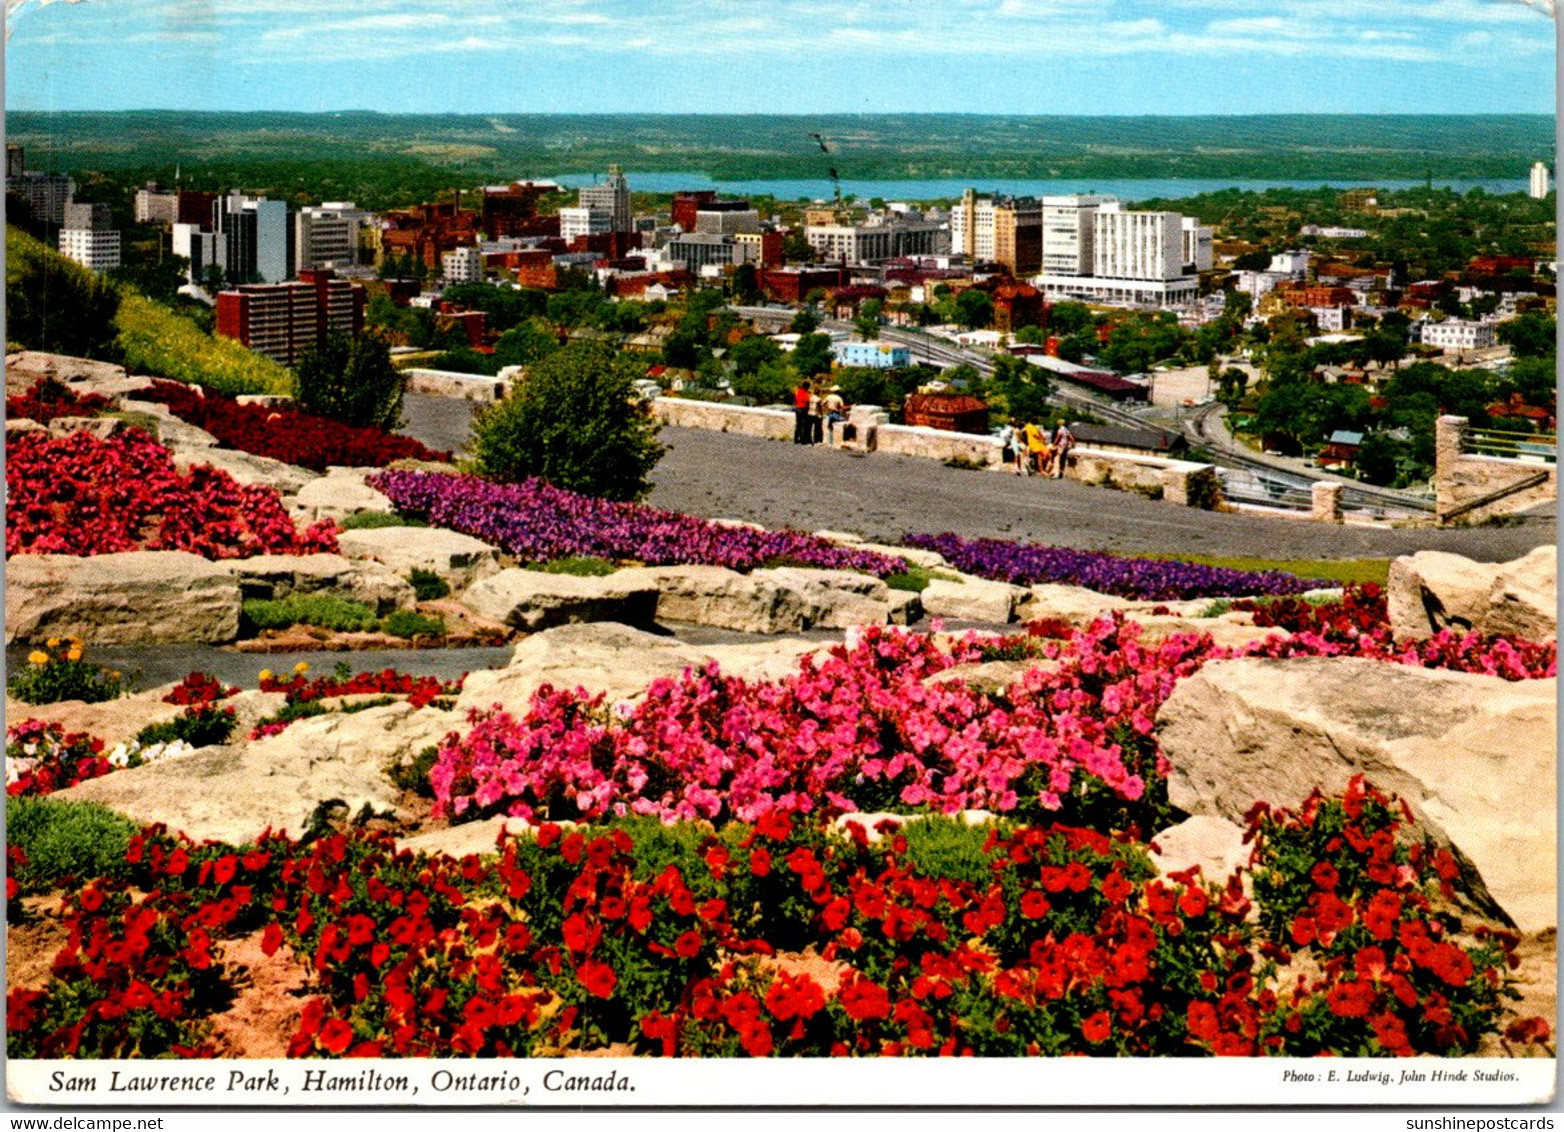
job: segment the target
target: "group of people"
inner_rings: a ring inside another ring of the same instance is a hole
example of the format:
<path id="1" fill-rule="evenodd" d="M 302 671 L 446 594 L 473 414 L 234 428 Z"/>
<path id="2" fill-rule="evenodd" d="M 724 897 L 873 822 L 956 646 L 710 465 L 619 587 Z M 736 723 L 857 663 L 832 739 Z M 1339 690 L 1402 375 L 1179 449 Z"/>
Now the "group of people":
<path id="1" fill-rule="evenodd" d="M 846 405 L 841 395 L 840 387 L 835 385 L 825 388 L 823 394 L 820 387 L 807 381 L 799 383 L 794 394 L 795 426 L 793 443 L 809 445 L 818 444 L 827 439 L 834 445 L 836 426 L 847 419 Z"/>
<path id="2" fill-rule="evenodd" d="M 1061 420 L 1052 433 L 1034 421 L 1025 423 L 1013 418 L 999 433 L 1006 462 L 1013 465 L 1016 476 L 1051 475 L 1055 478 L 1063 478 L 1065 471 L 1067 453 L 1074 447 L 1075 439 L 1065 422 Z"/>

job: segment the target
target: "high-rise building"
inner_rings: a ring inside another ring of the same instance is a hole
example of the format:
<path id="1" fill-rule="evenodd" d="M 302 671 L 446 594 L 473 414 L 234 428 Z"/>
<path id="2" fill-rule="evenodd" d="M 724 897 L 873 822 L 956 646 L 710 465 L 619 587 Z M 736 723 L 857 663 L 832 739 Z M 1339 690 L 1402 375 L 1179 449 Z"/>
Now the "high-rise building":
<path id="1" fill-rule="evenodd" d="M 970 188 L 951 214 L 952 249 L 963 253 L 975 261 L 989 261 L 1004 264 L 1014 275 L 1032 274 L 1041 268 L 1043 255 L 1043 204 L 1035 198 L 998 197 L 979 200 Z"/>
<path id="2" fill-rule="evenodd" d="M 322 345 L 329 333 L 335 331 L 357 336 L 362 333 L 366 294 L 362 286 L 334 277 L 331 271 L 305 270 L 296 282 L 241 286 L 218 294 L 216 334 L 237 340 L 249 348 L 287 366 L 294 365 L 308 348 Z"/>
<path id="3" fill-rule="evenodd" d="M 238 282 L 281 283 L 289 277 L 287 208 L 285 202 L 244 196 L 236 191 L 213 202 L 212 231 L 217 234 L 220 263 L 228 280 Z"/>
<path id="4" fill-rule="evenodd" d="M 1550 177 L 1547 165 L 1540 161 L 1531 166 L 1529 194 L 1534 199 L 1542 199 L 1546 197 L 1550 189 Z"/>
<path id="5" fill-rule="evenodd" d="M 1098 299 L 1116 302 L 1158 304 L 1192 301 L 1198 293 L 1197 271 L 1210 263 L 1212 231 L 1175 213 L 1129 211 L 1113 198 L 1075 196 L 1045 198 L 1044 272 L 1035 281 L 1049 299 Z"/>
<path id="6" fill-rule="evenodd" d="M 356 208 L 353 202 L 327 202 L 318 206 L 306 207 L 294 215 L 294 272 L 315 268 L 340 268 L 358 264 L 359 235 L 361 227 L 372 219 L 370 214 Z"/>
<path id="7" fill-rule="evenodd" d="M 1107 196 L 1082 195 L 1043 196 L 1043 272 L 1052 275 L 1077 276 L 1091 274 L 1094 260 L 1093 251 L 1094 218 L 1098 207 L 1115 199 Z"/>
<path id="8" fill-rule="evenodd" d="M 634 230 L 629 187 L 619 165 L 609 165 L 607 180 L 601 184 L 580 189 L 578 197 L 578 207 L 609 212 L 610 222 L 609 232 L 629 232 Z"/>
<path id="9" fill-rule="evenodd" d="M 620 230 L 613 227 L 613 213 L 607 209 L 583 205 L 576 207 L 568 207 L 559 209 L 560 237 L 568 244 L 581 237 L 602 234 Z"/>
<path id="10" fill-rule="evenodd" d="M 1126 211 L 1115 202 L 1098 208 L 1094 223 L 1094 275 L 1104 278 L 1164 281 L 1182 276 L 1183 254 L 1182 217 L 1175 213 Z"/>
<path id="11" fill-rule="evenodd" d="M 1183 264 L 1185 269 L 1200 272 L 1212 270 L 1214 261 L 1213 249 L 1214 231 L 1210 226 L 1201 226 L 1197 218 L 1182 217 Z"/>
<path id="12" fill-rule="evenodd" d="M 63 225 L 58 238 L 58 248 L 61 254 L 95 272 L 101 272 L 120 265 L 121 259 L 121 238 L 118 230 L 113 229 L 111 211 L 108 204 L 69 202 L 64 206 Z"/>
<path id="13" fill-rule="evenodd" d="M 7 160 L 6 193 L 17 195 L 27 202 L 32 220 L 49 224 L 63 224 L 65 204 L 73 197 L 74 183 L 63 174 L 53 174 L 27 170 L 25 164 L 25 149 L 19 145 L 7 145 Z"/>
<path id="14" fill-rule="evenodd" d="M 465 246 L 449 250 L 442 255 L 442 276 L 447 284 L 480 283 L 484 277 L 483 254 L 477 246 Z"/>

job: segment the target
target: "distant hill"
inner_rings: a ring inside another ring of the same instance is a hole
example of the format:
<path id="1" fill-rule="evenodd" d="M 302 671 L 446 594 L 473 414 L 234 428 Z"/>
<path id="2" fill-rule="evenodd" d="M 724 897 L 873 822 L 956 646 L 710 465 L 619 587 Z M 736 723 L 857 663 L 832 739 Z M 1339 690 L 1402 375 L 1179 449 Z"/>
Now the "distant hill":
<path id="1" fill-rule="evenodd" d="M 139 111 L 114 113 L 8 113 L 8 140 L 27 145 L 29 166 L 69 172 L 218 167 L 371 162 L 412 177 L 434 170 L 475 180 L 597 171 L 614 161 L 630 170 L 704 173 L 715 179 L 819 178 L 833 165 L 845 178 L 902 179 L 958 177 L 1070 178 L 1409 179 L 1520 178 L 1534 161 L 1554 155 L 1554 117 L 1545 115 L 1398 116 L 1330 115 L 1107 117 L 958 115 L 390 115 L 364 111 L 317 114 Z M 833 153 L 823 154 L 810 134 L 825 136 Z"/>

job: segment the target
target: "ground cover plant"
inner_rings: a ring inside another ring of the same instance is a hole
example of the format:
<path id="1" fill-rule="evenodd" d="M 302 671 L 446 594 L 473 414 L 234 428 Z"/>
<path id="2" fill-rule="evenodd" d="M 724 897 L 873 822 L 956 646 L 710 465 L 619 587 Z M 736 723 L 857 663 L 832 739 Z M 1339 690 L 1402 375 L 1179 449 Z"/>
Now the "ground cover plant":
<path id="1" fill-rule="evenodd" d="M 137 397 L 166 405 L 177 417 L 212 434 L 223 446 L 322 472 L 330 465 L 380 467 L 402 458 L 435 461 L 449 460 L 450 453 L 436 452 L 410 437 L 393 434 L 377 427 L 351 425 L 289 407 L 242 404 L 225 395 L 174 382 L 159 381 Z"/>
<path id="2" fill-rule="evenodd" d="M 94 393 L 77 393 L 57 380 L 46 378 L 40 380 L 22 394 L 5 398 L 5 411 L 7 419 L 27 419 L 46 424 L 59 417 L 91 417 L 111 406 L 109 399 Z"/>
<path id="3" fill-rule="evenodd" d="M 526 563 L 581 557 L 636 561 L 649 565 L 710 564 L 745 572 L 784 559 L 815 567 L 857 570 L 882 578 L 906 569 L 901 559 L 846 547 L 802 533 L 736 527 L 633 503 L 614 502 L 561 490 L 535 478 L 519 484 L 499 484 L 468 476 L 408 471 L 387 471 L 370 476 L 369 483 L 389 497 L 399 510 L 489 542 Z"/>
<path id="4" fill-rule="evenodd" d="M 1341 797 L 1251 816 L 1255 913 L 1239 875 L 1215 884 L 1193 870 L 1155 878 L 1142 844 L 1062 824 L 949 825 L 915 842 L 906 830 L 832 832 L 778 813 L 713 831 L 629 821 L 570 832 L 546 823 L 531 837 L 501 841 L 496 856 L 455 858 L 398 852 L 387 834 L 326 835 L 303 843 L 268 835 L 252 846 L 195 845 L 153 826 L 130 838 L 118 867 L 65 894 L 66 939 L 47 985 L 8 991 L 8 1053 L 15 1057 L 212 1056 L 211 1018 L 232 999 L 235 971 L 225 941 L 259 933 L 265 955 L 286 951 L 308 974 L 307 994 L 287 1048 L 290 1057 L 545 1056 L 610 1047 L 663 1056 L 1015 1056 L 1404 1055 L 1465 1053 L 1502 1028 L 1513 1042 L 1546 1042 L 1546 1022 L 1505 1017 L 1514 936 L 1462 920 L 1447 899 L 1449 865 L 1428 846 L 1400 838 L 1399 807 L 1357 779 Z M 1325 861 L 1295 851 L 1328 813 L 1346 815 L 1342 835 L 1368 846 L 1367 867 L 1330 873 L 1320 865 L 1355 857 L 1325 848 Z M 1329 925 L 1298 933 L 1299 904 Z"/>
<path id="5" fill-rule="evenodd" d="M 255 726 L 248 737 L 253 740 L 281 733 L 290 724 L 298 719 L 325 713 L 329 709 L 321 701 L 343 696 L 388 695 L 403 697 L 416 710 L 430 705 L 449 706 L 450 699 L 460 692 L 463 678 L 447 681 L 401 673 L 390 667 L 380 671 L 354 673 L 344 661 L 331 676 L 307 678 L 309 664 L 301 662 L 286 679 L 263 669 L 259 678 L 259 689 L 264 692 L 281 692 L 287 697 L 284 707 Z"/>
<path id="6" fill-rule="evenodd" d="M 1242 595 L 1295 594 L 1318 588 L 1318 582 L 1275 571 L 1255 572 L 1166 560 L 1139 558 L 993 539 L 967 539 L 950 533 L 934 535 L 908 534 L 903 541 L 909 546 L 936 551 L 965 573 L 1024 586 L 1045 583 L 1072 585 L 1132 599 L 1163 601 Z"/>
<path id="7" fill-rule="evenodd" d="M 70 700 L 97 703 L 116 698 L 127 689 L 122 673 L 85 660 L 85 643 L 78 637 L 60 638 L 48 638 L 43 647 L 30 650 L 26 665 L 11 674 L 7 683 L 8 695 L 25 703 L 44 704 Z"/>
<path id="8" fill-rule="evenodd" d="M 328 519 L 297 531 L 274 488 L 239 484 L 225 472 L 200 464 L 180 473 L 168 450 L 137 428 L 105 439 L 80 429 L 60 438 L 30 431 L 15 437 L 7 444 L 7 554 L 63 554 L 86 556 L 133 550 L 182 550 L 215 560 L 271 553 L 296 554 L 336 551 L 335 527 Z"/>

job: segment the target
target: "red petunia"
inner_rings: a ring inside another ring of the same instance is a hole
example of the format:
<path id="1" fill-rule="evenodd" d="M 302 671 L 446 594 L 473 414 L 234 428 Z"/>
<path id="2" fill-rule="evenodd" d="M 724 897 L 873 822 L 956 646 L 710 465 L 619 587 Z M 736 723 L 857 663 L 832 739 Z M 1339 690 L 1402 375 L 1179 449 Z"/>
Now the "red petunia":
<path id="1" fill-rule="evenodd" d="M 700 952 L 703 941 L 699 932 L 691 930 L 683 933 L 677 937 L 673 945 L 675 953 L 682 958 L 695 958 Z"/>
<path id="2" fill-rule="evenodd" d="M 1096 1044 L 1107 1040 L 1111 1033 L 1111 1015 L 1106 1011 L 1100 1011 L 1082 1020 L 1081 1029 L 1083 1037 L 1089 1042 Z"/>
<path id="3" fill-rule="evenodd" d="M 861 977 L 855 977 L 843 985 L 838 992 L 838 1001 L 849 1016 L 855 1020 L 862 1021 L 885 1018 L 890 1012 L 889 994 L 884 987 Z"/>
<path id="4" fill-rule="evenodd" d="M 585 960 L 577 967 L 576 974 L 583 987 L 589 994 L 602 998 L 610 998 L 617 983 L 617 976 L 608 964 L 595 960 Z"/>
<path id="5" fill-rule="evenodd" d="M 354 1035 L 351 1025 L 341 1018 L 331 1018 L 325 1022 L 317 1036 L 317 1040 L 322 1048 L 333 1054 L 342 1054 L 353 1041 Z"/>

